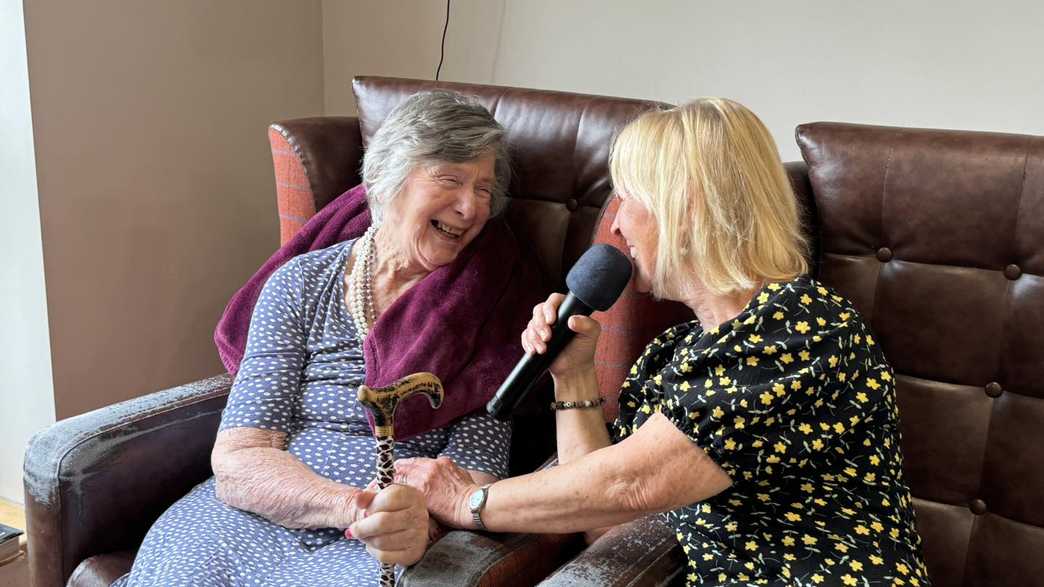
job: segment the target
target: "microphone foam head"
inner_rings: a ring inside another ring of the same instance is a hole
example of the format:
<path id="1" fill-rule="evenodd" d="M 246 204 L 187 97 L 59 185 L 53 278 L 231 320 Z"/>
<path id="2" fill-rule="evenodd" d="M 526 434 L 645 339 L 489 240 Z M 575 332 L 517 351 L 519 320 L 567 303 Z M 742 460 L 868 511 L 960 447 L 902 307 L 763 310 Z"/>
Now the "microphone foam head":
<path id="1" fill-rule="evenodd" d="M 616 248 L 606 244 L 595 244 L 584 253 L 567 274 L 566 283 L 570 291 L 585 304 L 598 311 L 606 311 L 613 305 L 631 278 L 632 268 L 630 260 Z"/>

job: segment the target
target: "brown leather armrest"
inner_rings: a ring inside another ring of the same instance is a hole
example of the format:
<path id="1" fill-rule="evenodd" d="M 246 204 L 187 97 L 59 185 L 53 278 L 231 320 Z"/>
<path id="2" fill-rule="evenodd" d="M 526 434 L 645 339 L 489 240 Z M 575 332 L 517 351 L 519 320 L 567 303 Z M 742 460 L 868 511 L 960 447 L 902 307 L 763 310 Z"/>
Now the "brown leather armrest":
<path id="1" fill-rule="evenodd" d="M 685 568 L 686 558 L 671 529 L 662 523 L 659 515 L 653 515 L 614 528 L 593 543 L 578 556 L 566 564 L 540 585 L 547 586 L 594 587 L 662 585 L 677 577 Z"/>
<path id="2" fill-rule="evenodd" d="M 406 571 L 398 583 L 400 587 L 420 586 L 431 587 L 506 587 L 534 585 L 575 554 L 583 547 L 582 535 L 491 534 L 463 531 L 455 531 L 449 533 L 430 548 L 421 561 Z"/>
<path id="3" fill-rule="evenodd" d="M 150 525 L 167 507 L 211 474 L 209 456 L 231 384 L 231 377 L 226 374 L 124 402 L 61 421 L 33 437 L 26 452 L 24 472 L 30 574 L 34 587 L 62 586 L 81 561 L 96 554 L 136 548 Z"/>

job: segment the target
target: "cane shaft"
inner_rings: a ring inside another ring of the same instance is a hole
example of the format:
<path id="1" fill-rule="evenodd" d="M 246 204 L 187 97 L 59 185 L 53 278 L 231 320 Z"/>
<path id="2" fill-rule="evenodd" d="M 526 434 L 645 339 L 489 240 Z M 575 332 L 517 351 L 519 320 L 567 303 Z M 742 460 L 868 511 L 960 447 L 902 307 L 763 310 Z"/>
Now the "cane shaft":
<path id="1" fill-rule="evenodd" d="M 376 436 L 376 476 L 378 490 L 383 489 L 392 484 L 394 477 L 394 449 L 395 441 L 393 436 Z M 379 583 L 380 587 L 393 587 L 395 582 L 395 568 L 394 564 L 380 563 Z"/>

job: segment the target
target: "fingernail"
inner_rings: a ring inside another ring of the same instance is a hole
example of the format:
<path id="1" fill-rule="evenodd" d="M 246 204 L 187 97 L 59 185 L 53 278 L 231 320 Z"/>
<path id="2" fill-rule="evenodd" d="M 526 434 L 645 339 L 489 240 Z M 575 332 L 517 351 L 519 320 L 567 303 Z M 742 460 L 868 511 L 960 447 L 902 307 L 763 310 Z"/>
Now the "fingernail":
<path id="1" fill-rule="evenodd" d="M 354 539 L 354 537 L 350 529 L 351 528 L 347 528 L 344 533 L 346 538 L 349 539 Z"/>

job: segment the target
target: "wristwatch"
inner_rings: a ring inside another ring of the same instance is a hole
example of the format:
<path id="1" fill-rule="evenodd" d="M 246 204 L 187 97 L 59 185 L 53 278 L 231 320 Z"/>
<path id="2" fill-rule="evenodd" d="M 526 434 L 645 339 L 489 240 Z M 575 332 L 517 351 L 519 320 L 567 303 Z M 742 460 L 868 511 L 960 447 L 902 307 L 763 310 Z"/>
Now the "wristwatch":
<path id="1" fill-rule="evenodd" d="M 468 499 L 468 506 L 474 522 L 479 529 L 485 531 L 486 528 L 482 520 L 481 515 L 487 501 L 489 490 L 491 484 L 487 484 L 482 486 L 471 494 Z"/>

